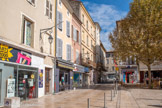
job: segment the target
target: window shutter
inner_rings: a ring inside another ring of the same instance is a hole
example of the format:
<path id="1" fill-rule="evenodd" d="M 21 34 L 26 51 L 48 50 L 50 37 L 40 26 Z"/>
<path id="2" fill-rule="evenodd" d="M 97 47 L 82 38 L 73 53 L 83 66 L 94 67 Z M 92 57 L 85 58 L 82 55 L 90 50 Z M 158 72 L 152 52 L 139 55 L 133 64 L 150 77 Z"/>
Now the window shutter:
<path id="1" fill-rule="evenodd" d="M 71 32 L 72 40 L 74 36 L 73 35 L 73 25 L 71 26 L 72 30 Z"/>
<path id="2" fill-rule="evenodd" d="M 71 60 L 71 46 L 69 44 L 69 60 Z"/>
<path id="3" fill-rule="evenodd" d="M 67 60 L 71 60 L 71 46 L 67 44 L 67 49 L 66 47 L 67 51 L 66 52 L 67 56 Z"/>
<path id="4" fill-rule="evenodd" d="M 75 40 L 75 28 L 73 26 L 73 40 Z"/>
<path id="5" fill-rule="evenodd" d="M 57 10 L 57 24 L 59 24 L 59 12 Z M 57 25 L 57 28 L 59 28 L 59 25 Z"/>
<path id="6" fill-rule="evenodd" d="M 62 58 L 62 51 L 63 53 L 62 45 L 63 47 L 63 42 L 60 38 L 60 54 Z"/>
<path id="7" fill-rule="evenodd" d="M 69 36 L 70 36 L 70 22 L 68 21 L 66 21 L 66 35 Z"/>
<path id="8" fill-rule="evenodd" d="M 57 37 L 57 50 L 56 55 L 58 58 L 59 52 L 59 39 Z"/>
<path id="9" fill-rule="evenodd" d="M 62 31 L 62 22 L 61 24 L 62 20 L 62 13 L 60 13 L 60 28 Z"/>
<path id="10" fill-rule="evenodd" d="M 73 49 L 72 47 L 71 54 L 71 60 L 73 63 Z"/>

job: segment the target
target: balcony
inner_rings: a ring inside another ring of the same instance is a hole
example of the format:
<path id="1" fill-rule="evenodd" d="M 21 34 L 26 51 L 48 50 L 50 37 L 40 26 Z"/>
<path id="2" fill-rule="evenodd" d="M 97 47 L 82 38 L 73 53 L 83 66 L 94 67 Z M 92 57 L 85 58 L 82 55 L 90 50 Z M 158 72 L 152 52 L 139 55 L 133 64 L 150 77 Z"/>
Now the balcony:
<path id="1" fill-rule="evenodd" d="M 97 66 L 95 62 L 90 60 L 86 58 L 82 58 L 82 65 L 89 67 L 97 68 L 95 67 Z"/>

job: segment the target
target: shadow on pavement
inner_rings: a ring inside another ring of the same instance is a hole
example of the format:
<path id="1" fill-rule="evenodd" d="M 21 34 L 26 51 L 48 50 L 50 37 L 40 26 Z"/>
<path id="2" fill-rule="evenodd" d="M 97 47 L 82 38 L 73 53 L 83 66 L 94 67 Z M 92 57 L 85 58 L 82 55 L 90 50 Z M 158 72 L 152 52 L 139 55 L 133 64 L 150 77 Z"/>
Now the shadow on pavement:
<path id="1" fill-rule="evenodd" d="M 147 105 L 150 106 L 155 107 L 162 108 L 162 105 Z"/>

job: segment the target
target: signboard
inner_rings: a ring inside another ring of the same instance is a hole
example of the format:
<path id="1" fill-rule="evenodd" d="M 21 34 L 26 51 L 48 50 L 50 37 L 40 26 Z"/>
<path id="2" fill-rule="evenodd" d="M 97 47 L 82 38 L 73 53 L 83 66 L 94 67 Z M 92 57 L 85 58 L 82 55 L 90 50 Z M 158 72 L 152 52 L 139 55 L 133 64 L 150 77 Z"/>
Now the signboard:
<path id="1" fill-rule="evenodd" d="M 39 88 L 43 88 L 43 69 L 39 69 Z"/>
<path id="2" fill-rule="evenodd" d="M 8 79 L 7 82 L 7 98 L 14 97 L 15 95 L 15 79 Z"/>
<path id="3" fill-rule="evenodd" d="M 26 52 L 24 52 L 20 50 L 10 47 L 6 45 L 0 44 L 0 60 L 5 61 L 13 62 L 22 64 L 31 65 L 31 54 L 30 54 Z"/>

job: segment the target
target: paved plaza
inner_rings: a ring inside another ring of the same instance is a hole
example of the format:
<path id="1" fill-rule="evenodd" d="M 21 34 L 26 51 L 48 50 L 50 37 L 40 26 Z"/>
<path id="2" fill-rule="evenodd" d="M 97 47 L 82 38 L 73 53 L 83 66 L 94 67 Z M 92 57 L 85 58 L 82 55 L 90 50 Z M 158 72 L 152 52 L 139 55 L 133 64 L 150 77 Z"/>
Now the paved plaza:
<path id="1" fill-rule="evenodd" d="M 111 91 L 114 87 L 114 85 L 112 84 L 103 84 L 101 85 L 95 85 L 92 87 L 88 89 L 89 88 L 82 89 L 78 89 L 74 91 L 75 90 L 61 92 L 55 95 L 47 95 L 37 99 L 34 99 L 22 102 L 21 104 L 21 108 L 88 108 L 87 101 L 88 97 L 90 100 L 90 108 L 104 108 L 104 92 L 106 95 L 106 108 L 162 108 L 162 90 L 158 90 L 142 89 L 128 89 L 120 87 L 118 88 L 121 88 L 115 96 L 114 98 L 113 96 L 113 101 L 111 101 Z"/>

